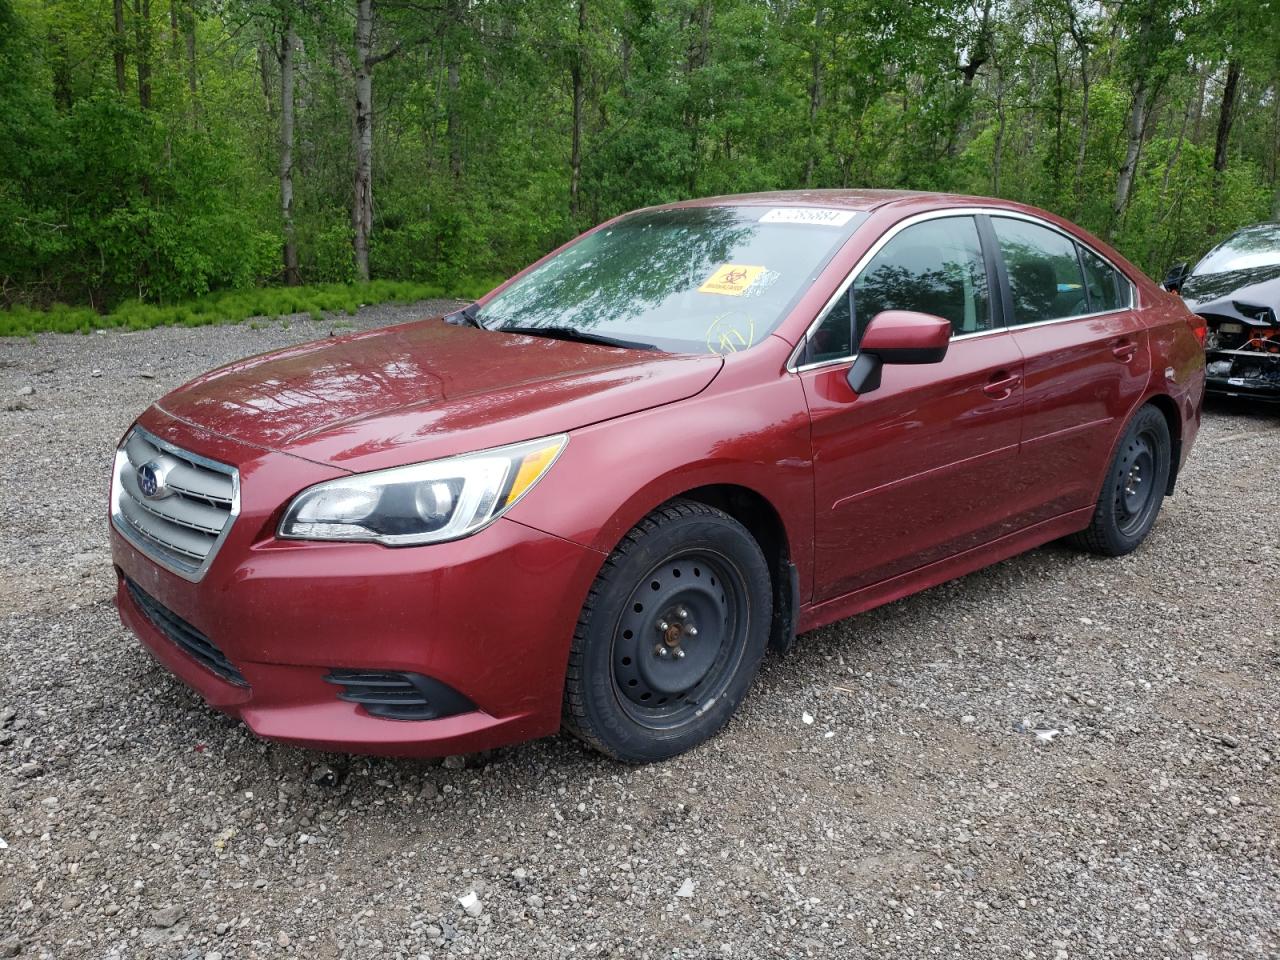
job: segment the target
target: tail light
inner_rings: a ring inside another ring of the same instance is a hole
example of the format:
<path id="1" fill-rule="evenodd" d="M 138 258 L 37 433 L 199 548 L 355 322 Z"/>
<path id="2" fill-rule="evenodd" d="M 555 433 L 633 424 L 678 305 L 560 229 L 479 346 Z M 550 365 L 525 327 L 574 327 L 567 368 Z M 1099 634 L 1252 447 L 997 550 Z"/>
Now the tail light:
<path id="1" fill-rule="evenodd" d="M 1193 313 L 1188 316 L 1188 323 L 1197 341 L 1201 347 L 1204 347 L 1207 336 L 1207 322 L 1202 316 Z"/>

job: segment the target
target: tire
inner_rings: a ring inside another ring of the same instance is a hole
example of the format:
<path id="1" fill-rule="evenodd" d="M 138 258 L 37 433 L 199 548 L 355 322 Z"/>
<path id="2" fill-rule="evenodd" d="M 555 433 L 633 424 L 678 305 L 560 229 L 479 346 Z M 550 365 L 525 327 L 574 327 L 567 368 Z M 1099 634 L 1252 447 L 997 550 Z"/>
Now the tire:
<path id="1" fill-rule="evenodd" d="M 1166 491 L 1171 468 L 1172 444 L 1167 420 L 1158 409 L 1148 405 L 1139 409 L 1127 426 L 1108 469 L 1089 527 L 1067 539 L 1072 545 L 1092 553 L 1114 557 L 1130 553 L 1141 544 L 1154 524 Z"/>
<path id="2" fill-rule="evenodd" d="M 696 501 L 677 499 L 660 506 L 635 526 L 607 558 L 589 593 L 576 628 L 568 662 L 562 719 L 565 730 L 599 751 L 624 762 L 643 763 L 666 759 L 688 750 L 715 735 L 731 717 L 753 681 L 768 643 L 773 592 L 767 563 L 760 547 L 745 527 L 724 512 Z"/>

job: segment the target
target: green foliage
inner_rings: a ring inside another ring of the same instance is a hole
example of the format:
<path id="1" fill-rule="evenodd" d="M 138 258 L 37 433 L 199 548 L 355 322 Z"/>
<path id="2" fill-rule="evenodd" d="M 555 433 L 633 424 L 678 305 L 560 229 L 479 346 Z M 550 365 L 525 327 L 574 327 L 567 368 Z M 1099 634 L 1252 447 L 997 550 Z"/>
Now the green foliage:
<path id="1" fill-rule="evenodd" d="M 25 336 L 43 332 L 88 333 L 100 329 L 144 330 L 159 326 L 200 326 L 238 322 L 257 317 L 279 318 L 295 314 L 307 314 L 320 321 L 326 313 L 354 314 L 360 306 L 388 302 L 409 302 L 447 297 L 475 299 L 497 283 L 482 281 L 463 282 L 449 288 L 413 282 L 380 280 L 362 284 L 329 284 L 313 286 L 269 288 L 209 294 L 196 300 L 165 306 L 130 299 L 103 316 L 90 308 L 56 304 L 44 311 L 21 306 L 0 311 L 0 336 Z"/>
<path id="2" fill-rule="evenodd" d="M 391 3 L 375 6 L 372 275 L 461 290 L 471 277 L 506 276 L 594 223 L 629 209 L 699 195 L 798 187 L 888 187 L 1001 195 L 1054 210 L 1109 239 L 1153 273 L 1246 222 L 1280 215 L 1280 46 L 1273 0 L 1149 0 L 1100 5 L 1079 0 L 920 0 L 788 0 L 451 0 L 432 6 Z M 167 0 L 125 5 L 125 32 L 116 37 L 110 7 L 99 0 L 0 0 L 0 305 L 34 307 L 63 302 L 131 315 L 130 302 L 178 305 L 212 292 L 249 291 L 282 281 L 285 228 L 281 208 L 281 58 L 290 31 L 296 82 L 292 214 L 301 278 L 309 283 L 348 284 L 356 277 L 351 210 L 354 178 L 352 0 L 229 0 L 213 5 Z M 1242 70 L 1224 170 L 1213 169 L 1227 62 Z M 1146 97 L 1133 190 L 1118 196 L 1134 104 Z M 572 201 L 575 75 L 578 79 L 578 191 Z M 47 321 L 74 329 L 97 322 L 58 308 Z M 175 305 L 164 322 L 199 322 L 206 314 Z M 113 52 L 123 55 L 123 85 L 117 85 Z"/>
<path id="3" fill-rule="evenodd" d="M 1204 253 L 1207 246 L 1224 238 L 1239 224 L 1257 222 L 1267 218 L 1269 195 L 1260 183 L 1259 171 L 1243 164 L 1228 170 L 1222 178 L 1216 178 L 1212 166 L 1214 149 L 1162 138 L 1147 145 L 1144 173 L 1116 240 L 1136 261 L 1153 265 L 1153 270 L 1179 261 L 1193 261 Z"/>

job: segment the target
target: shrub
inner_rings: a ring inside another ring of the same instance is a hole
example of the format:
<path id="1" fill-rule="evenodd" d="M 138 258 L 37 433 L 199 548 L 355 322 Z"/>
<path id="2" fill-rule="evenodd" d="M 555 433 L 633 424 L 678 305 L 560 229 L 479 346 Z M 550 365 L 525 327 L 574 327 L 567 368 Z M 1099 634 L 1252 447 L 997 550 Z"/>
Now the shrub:
<path id="1" fill-rule="evenodd" d="M 124 302 L 108 314 L 100 314 L 89 308 L 56 304 L 45 310 L 19 306 L 0 311 L 0 336 L 25 336 L 43 332 L 88 333 L 96 329 L 118 328 L 140 330 L 161 326 L 195 326 L 240 322 L 250 318 L 308 314 L 317 321 L 332 313 L 354 314 L 362 305 L 390 302 L 407 302 L 451 296 L 471 300 L 491 288 L 494 283 L 464 279 L 448 289 L 417 282 L 379 280 L 364 284 L 329 284 L 312 286 L 264 288 L 211 294 L 192 301 L 168 305 L 150 304 L 135 299 Z"/>

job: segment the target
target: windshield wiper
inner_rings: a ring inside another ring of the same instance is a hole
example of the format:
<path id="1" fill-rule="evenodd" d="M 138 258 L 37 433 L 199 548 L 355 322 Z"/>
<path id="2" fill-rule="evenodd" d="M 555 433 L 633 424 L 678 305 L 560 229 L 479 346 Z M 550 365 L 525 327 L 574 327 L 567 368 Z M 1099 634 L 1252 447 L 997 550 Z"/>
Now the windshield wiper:
<path id="1" fill-rule="evenodd" d="M 487 329 L 479 319 L 479 304 L 474 302 L 448 316 L 444 320 L 453 325 L 468 325 L 483 329 Z"/>
<path id="2" fill-rule="evenodd" d="M 645 350 L 658 350 L 653 344 L 627 340 L 589 332 L 566 326 L 505 326 L 497 329 L 502 332 L 535 336 L 540 336 L 556 339 L 630 349 Z"/>

